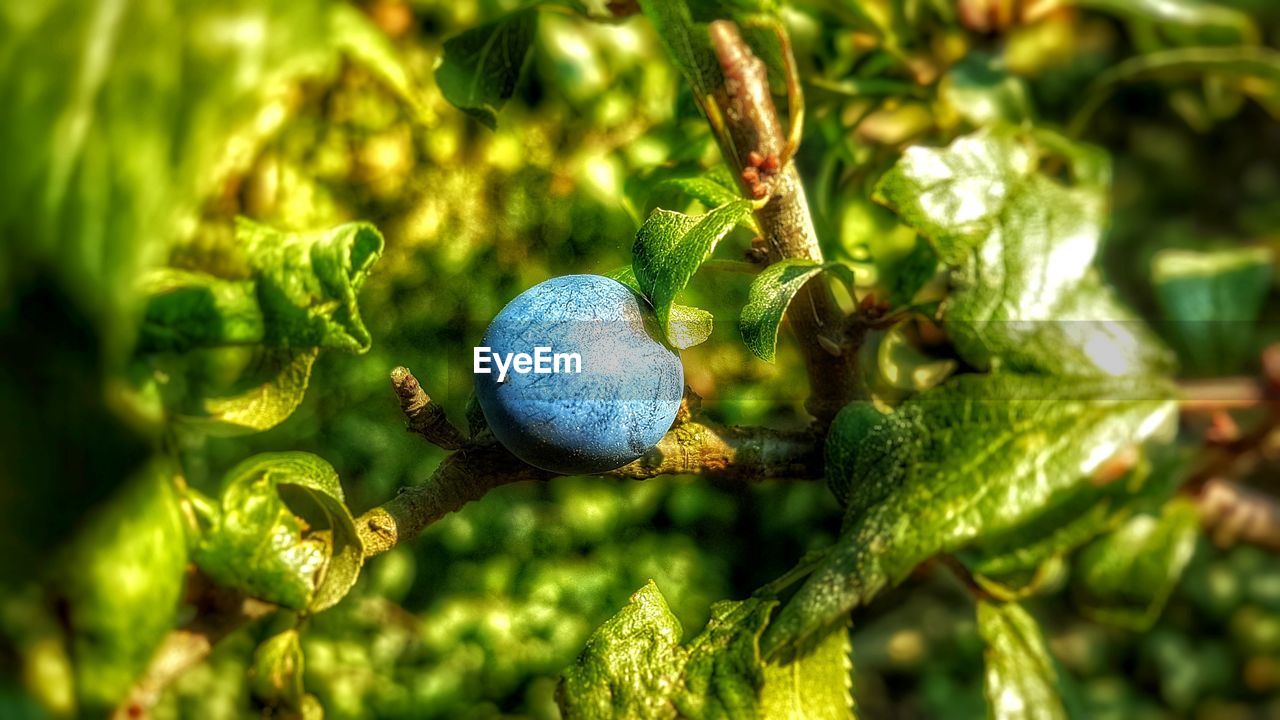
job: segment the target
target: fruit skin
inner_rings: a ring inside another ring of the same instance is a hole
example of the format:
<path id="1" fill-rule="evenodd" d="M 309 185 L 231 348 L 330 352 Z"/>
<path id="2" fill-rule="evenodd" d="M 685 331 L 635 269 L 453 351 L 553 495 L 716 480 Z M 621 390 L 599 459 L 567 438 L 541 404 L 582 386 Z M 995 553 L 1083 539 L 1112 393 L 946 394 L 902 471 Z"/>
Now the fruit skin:
<path id="1" fill-rule="evenodd" d="M 661 342 L 655 319 L 646 303 L 627 287 L 611 279 L 594 275 L 567 275 L 544 281 L 516 297 L 492 321 L 482 342 L 493 354 L 534 353 L 535 346 L 550 347 L 553 353 L 578 353 L 581 358 L 581 373 L 519 374 L 509 370 L 504 383 L 498 383 L 498 373 L 475 374 L 475 394 L 490 428 L 499 441 L 521 460 L 546 470 L 566 474 L 589 474 L 615 469 L 639 457 L 662 438 L 674 421 L 683 393 L 683 370 L 678 353 Z"/>

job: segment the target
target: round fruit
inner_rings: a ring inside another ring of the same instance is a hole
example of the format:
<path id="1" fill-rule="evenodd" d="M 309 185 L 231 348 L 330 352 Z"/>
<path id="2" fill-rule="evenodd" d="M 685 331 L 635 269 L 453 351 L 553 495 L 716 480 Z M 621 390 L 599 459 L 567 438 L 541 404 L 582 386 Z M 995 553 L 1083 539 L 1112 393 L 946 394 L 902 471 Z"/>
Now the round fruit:
<path id="1" fill-rule="evenodd" d="M 655 319 L 644 301 L 624 285 L 608 278 L 592 275 L 568 275 L 545 281 L 517 296 L 492 321 L 474 355 L 475 393 L 490 429 L 505 447 L 525 462 L 557 473 L 574 474 L 603 472 L 628 464 L 656 444 L 673 424 L 683 393 L 683 370 L 678 354 L 660 341 Z"/>

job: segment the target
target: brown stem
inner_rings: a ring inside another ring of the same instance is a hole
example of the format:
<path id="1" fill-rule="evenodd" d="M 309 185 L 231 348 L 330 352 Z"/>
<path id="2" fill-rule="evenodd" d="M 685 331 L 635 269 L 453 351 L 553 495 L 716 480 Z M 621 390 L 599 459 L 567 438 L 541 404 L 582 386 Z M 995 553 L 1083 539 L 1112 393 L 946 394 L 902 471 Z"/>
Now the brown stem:
<path id="1" fill-rule="evenodd" d="M 754 197 L 760 184 L 765 182 L 768 201 L 754 213 L 772 263 L 789 258 L 804 258 L 821 262 L 823 257 L 795 161 L 788 157 L 788 142 L 771 96 L 765 64 L 750 50 L 733 22 L 720 20 L 710 23 L 709 31 L 725 82 L 711 94 L 718 122 L 712 122 L 724 158 L 733 171 L 745 196 Z M 812 391 L 805 406 L 823 426 L 849 401 L 862 395 L 853 339 L 846 336 L 844 318 L 827 284 L 812 281 L 795 296 L 786 317 L 800 345 Z M 749 180 L 759 173 L 752 172 L 760 158 L 771 158 L 779 163 L 777 171 L 758 183 Z"/>
<path id="2" fill-rule="evenodd" d="M 391 372 L 391 383 L 407 421 L 407 429 L 423 437 L 434 444 L 446 450 L 456 450 L 462 447 L 466 440 L 462 433 L 450 422 L 442 407 L 433 401 L 422 388 L 417 379 L 405 367 L 396 367 Z"/>

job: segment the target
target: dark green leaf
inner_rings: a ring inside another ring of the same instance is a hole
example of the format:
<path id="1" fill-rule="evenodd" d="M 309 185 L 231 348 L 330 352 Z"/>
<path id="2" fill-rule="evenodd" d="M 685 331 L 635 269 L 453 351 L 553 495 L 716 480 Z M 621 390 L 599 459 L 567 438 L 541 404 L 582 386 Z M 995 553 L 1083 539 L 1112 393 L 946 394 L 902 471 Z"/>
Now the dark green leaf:
<path id="1" fill-rule="evenodd" d="M 251 673 L 253 693 L 259 701 L 269 706 L 295 711 L 300 711 L 305 693 L 303 683 L 303 670 L 304 660 L 297 630 L 292 628 L 275 635 L 262 642 L 255 651 Z"/>
<path id="2" fill-rule="evenodd" d="M 1266 81 L 1250 88 L 1249 92 L 1273 115 L 1280 111 L 1280 52 L 1270 48 L 1246 47 L 1190 47 L 1152 52 L 1137 56 L 1112 66 L 1096 77 L 1085 93 L 1084 100 L 1069 124 L 1071 133 L 1077 135 L 1086 127 L 1093 115 L 1120 85 L 1150 79 L 1182 79 L 1215 76 L 1237 79 L 1256 78 Z"/>
<path id="3" fill-rule="evenodd" d="M 1168 324 L 1167 329 L 1187 368 L 1193 372 L 1205 374 L 1226 374 L 1239 371 L 1251 353 L 1257 320 L 1270 289 L 1273 271 L 1273 257 L 1270 249 L 1258 247 L 1202 252 L 1164 249 L 1153 258 L 1152 271 L 1156 299 Z"/>
<path id="4" fill-rule="evenodd" d="M 845 523 L 835 548 L 781 613 L 764 638 L 769 653 L 804 644 L 851 610 L 902 579 L 920 563 L 938 553 L 956 553 L 984 539 L 1026 527 L 1060 502 L 1115 454 L 1165 429 L 1177 414 L 1171 391 L 1164 385 L 1126 380 L 1001 375 L 961 375 L 908 401 L 895 412 L 883 416 L 869 403 L 854 403 L 838 415 L 827 440 L 827 478 L 834 492 L 847 503 Z"/>
<path id="5" fill-rule="evenodd" d="M 237 225 L 237 243 L 251 272 L 251 279 L 224 279 L 205 274 L 165 269 L 152 274 L 143 284 L 150 296 L 139 344 L 142 351 L 181 351 L 202 347 L 259 344 L 275 348 L 303 349 L 317 347 L 366 352 L 372 341 L 359 313 L 357 295 L 383 248 L 382 236 L 368 223 L 349 223 L 326 231 L 286 234 L 241 218 Z"/>
<path id="6" fill-rule="evenodd" d="M 980 601 L 977 606 L 978 630 L 985 644 L 985 691 L 988 703 L 988 716 L 994 720 L 1066 720 L 1067 714 L 1061 696 L 1057 671 L 1036 621 L 1017 604 Z"/>
<path id="7" fill-rule="evenodd" d="M 1141 514 L 1132 518 L 1115 532 L 1100 538 L 1084 548 L 1077 560 L 1073 577 L 1074 598 L 1085 613 L 1096 620 L 1136 630 L 1145 630 L 1155 622 L 1194 552 L 1199 529 L 1199 512 L 1189 500 L 1177 499 L 1167 504 L 1159 514 Z"/>
<path id="8" fill-rule="evenodd" d="M 807 259 L 793 258 L 772 264 L 759 274 L 751 284 L 747 302 L 741 313 L 739 326 L 744 341 L 753 354 L 769 363 L 774 361 L 778 331 L 787 308 L 797 292 L 810 280 L 827 270 L 839 274 L 846 283 L 853 284 L 853 272 L 846 266 L 836 262 L 822 264 Z"/>
<path id="9" fill-rule="evenodd" d="M 491 129 L 496 128 L 496 114 L 513 94 L 536 32 L 537 14 L 535 9 L 529 8 L 507 14 L 498 20 L 466 31 L 445 41 L 443 59 L 434 74 L 443 96 L 452 104 L 478 120 Z"/>
<path id="10" fill-rule="evenodd" d="M 979 368 L 1002 366 L 1021 371 L 1074 374 L 1133 375 L 1167 367 L 1166 352 L 1146 327 L 1102 285 L 1092 267 L 1102 226 L 1105 189 L 1091 185 L 1063 186 L 1040 172 L 1037 148 L 1013 132 L 998 129 L 967 136 L 942 149 L 912 147 L 876 185 L 877 198 L 898 212 L 904 220 L 930 239 L 951 272 L 952 290 L 942 309 L 947 330 L 962 357 Z"/>
<path id="11" fill-rule="evenodd" d="M 998 56 L 976 51 L 964 57 L 952 67 L 939 83 L 938 91 L 940 99 L 964 120 L 977 128 L 1000 123 L 1021 124 L 1030 120 L 1030 104 L 1024 83 L 1018 78 L 1009 74 L 1001 67 Z"/>
<path id="12" fill-rule="evenodd" d="M 351 514 L 345 503 L 337 474 L 327 462 L 309 453 L 268 453 L 252 457 L 229 471 L 224 482 L 220 517 L 201 540 L 196 559 L 201 568 L 216 582 L 292 609 L 318 613 L 339 601 L 356 581 L 363 559 L 363 548 Z"/>
<path id="13" fill-rule="evenodd" d="M 689 338 L 680 338 L 672 332 L 671 315 L 675 297 L 686 285 L 703 262 L 710 257 L 717 243 L 753 210 L 749 200 L 739 199 L 719 207 L 703 215 L 691 216 L 660 209 L 655 210 L 638 230 L 633 248 L 633 265 L 635 277 L 643 294 L 653 306 L 661 329 L 671 342 L 687 342 Z"/>
<path id="14" fill-rule="evenodd" d="M 102 507 L 71 546 L 60 567 L 61 587 L 67 602 L 77 689 L 82 712 L 89 714 L 114 708 L 149 662 L 154 651 L 176 623 L 187 564 L 187 542 L 182 514 L 172 482 L 172 469 L 158 460 L 127 484 L 118 495 Z"/>

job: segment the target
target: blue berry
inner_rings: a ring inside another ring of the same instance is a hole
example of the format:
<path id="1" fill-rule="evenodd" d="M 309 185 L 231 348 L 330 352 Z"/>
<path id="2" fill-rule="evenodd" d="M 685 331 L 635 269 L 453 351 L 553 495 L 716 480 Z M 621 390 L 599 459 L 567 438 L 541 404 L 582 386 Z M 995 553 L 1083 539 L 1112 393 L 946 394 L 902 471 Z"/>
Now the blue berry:
<path id="1" fill-rule="evenodd" d="M 487 422 L 497 439 L 521 460 L 541 468 L 565 474 L 597 473 L 621 467 L 642 455 L 662 438 L 674 421 L 683 393 L 683 370 L 678 354 L 660 341 L 656 322 L 646 303 L 625 286 L 609 278 L 592 275 L 569 275 L 546 280 L 516 297 L 494 318 L 474 356 L 476 368 L 490 371 L 475 373 L 475 393 Z"/>

